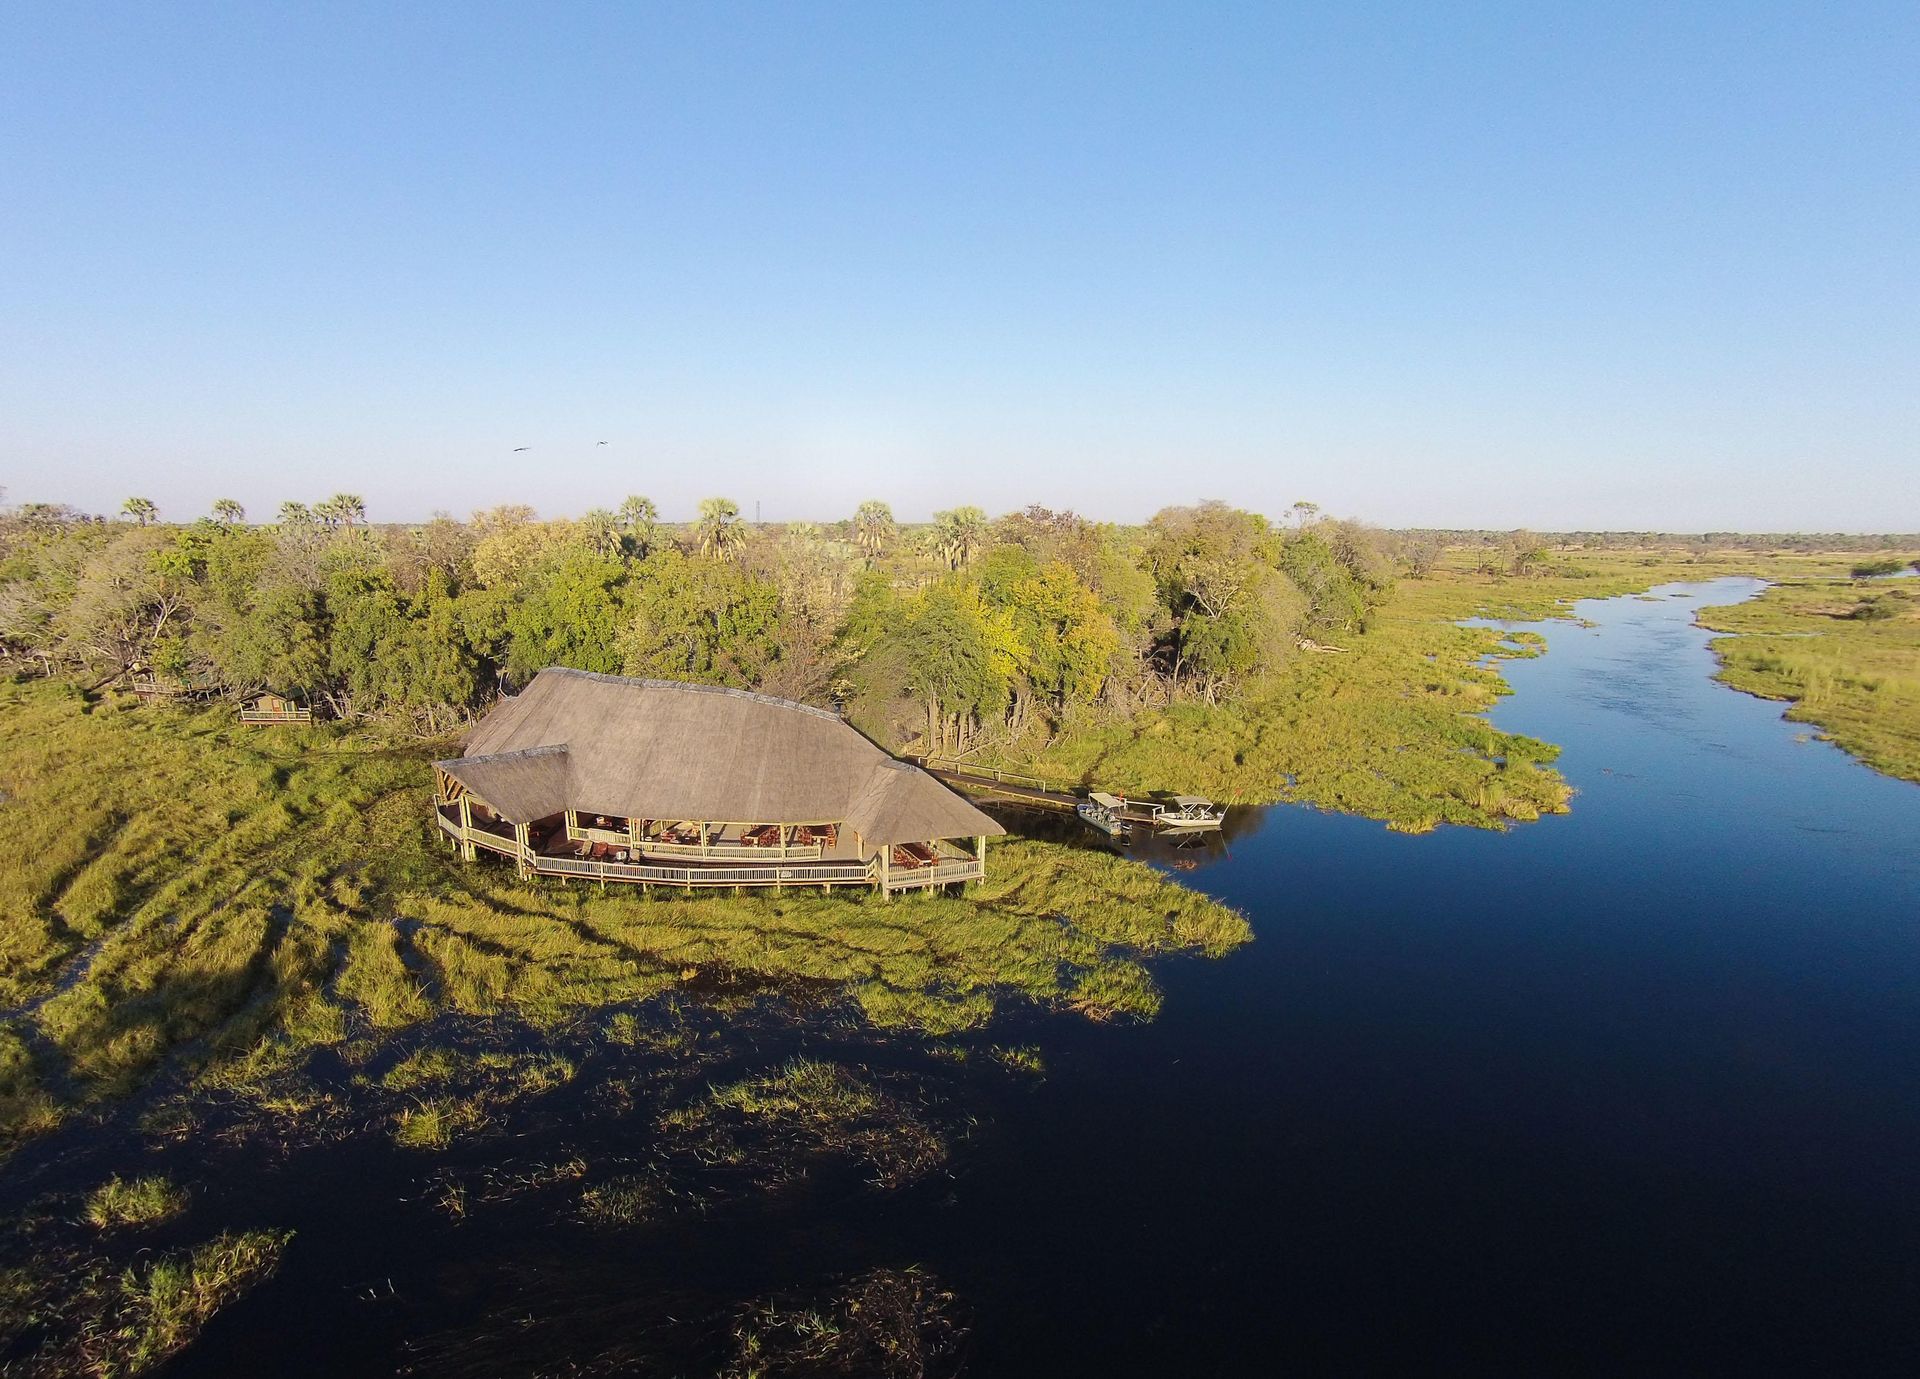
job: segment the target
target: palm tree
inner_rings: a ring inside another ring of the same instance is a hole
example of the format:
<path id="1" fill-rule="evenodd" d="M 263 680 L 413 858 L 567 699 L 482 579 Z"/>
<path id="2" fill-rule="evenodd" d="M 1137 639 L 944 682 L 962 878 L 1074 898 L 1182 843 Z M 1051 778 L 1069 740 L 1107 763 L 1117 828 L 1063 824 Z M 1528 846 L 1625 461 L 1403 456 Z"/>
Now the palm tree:
<path id="1" fill-rule="evenodd" d="M 864 553 L 870 566 L 891 545 L 896 535 L 896 524 L 890 508 L 886 503 L 876 500 L 867 500 L 859 505 L 854 520 L 856 542 Z"/>
<path id="2" fill-rule="evenodd" d="M 316 507 L 316 511 L 322 513 L 330 523 L 350 528 L 366 519 L 365 501 L 358 495 L 340 492 Z"/>
<path id="3" fill-rule="evenodd" d="M 652 500 L 642 496 L 630 495 L 621 503 L 617 514 L 619 523 L 636 555 L 644 557 L 653 545 L 658 512 Z"/>
<path id="4" fill-rule="evenodd" d="M 589 547 L 598 554 L 605 556 L 618 556 L 624 551 L 625 540 L 620 528 L 620 524 L 614 513 L 603 508 L 588 510 L 581 520 L 581 530 Z"/>
<path id="5" fill-rule="evenodd" d="M 278 522 L 284 526 L 304 526 L 313 520 L 313 514 L 306 504 L 297 501 L 289 500 L 281 504 L 278 513 Z"/>
<path id="6" fill-rule="evenodd" d="M 618 518 L 622 527 L 630 531 L 644 528 L 649 529 L 658 520 L 658 511 L 651 499 L 642 496 L 630 495 L 622 501 L 618 510 Z"/>
<path id="7" fill-rule="evenodd" d="M 821 540 L 821 530 L 817 523 L 806 521 L 796 521 L 786 524 L 785 535 L 790 544 L 801 549 L 809 549 Z"/>
<path id="8" fill-rule="evenodd" d="M 238 501 L 228 498 L 221 498 L 214 503 L 211 510 L 214 519 L 223 526 L 230 527 L 242 524 L 245 520 L 245 509 Z"/>
<path id="9" fill-rule="evenodd" d="M 936 527 L 936 548 L 951 570 L 959 570 L 968 564 L 983 540 L 987 522 L 986 512 L 975 506 L 964 506 L 934 513 Z"/>
<path id="10" fill-rule="evenodd" d="M 121 514 L 142 527 L 149 525 L 158 520 L 158 507 L 152 500 L 142 497 L 130 497 L 122 504 Z"/>
<path id="11" fill-rule="evenodd" d="M 701 553 L 724 559 L 731 559 L 745 542 L 747 533 L 740 521 L 738 505 L 729 499 L 716 497 L 700 500 L 697 528 Z"/>

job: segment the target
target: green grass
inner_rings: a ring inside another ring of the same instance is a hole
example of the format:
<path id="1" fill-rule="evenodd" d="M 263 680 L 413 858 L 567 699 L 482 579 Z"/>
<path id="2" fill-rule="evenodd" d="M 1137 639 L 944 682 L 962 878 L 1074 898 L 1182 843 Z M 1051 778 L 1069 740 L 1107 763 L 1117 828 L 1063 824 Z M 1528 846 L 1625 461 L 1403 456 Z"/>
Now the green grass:
<path id="1" fill-rule="evenodd" d="M 590 1224 L 602 1226 L 637 1226 L 656 1219 L 668 1206 L 667 1195 L 655 1179 L 641 1175 L 622 1175 L 587 1187 L 580 1195 L 580 1217 Z"/>
<path id="2" fill-rule="evenodd" d="M 1711 644 L 1723 665 L 1718 677 L 1739 690 L 1767 698 L 1789 701 L 1788 719 L 1818 725 L 1826 736 L 1879 771 L 1920 782 L 1920 592 L 1915 581 L 1854 582 L 1846 579 L 1802 579 L 1775 585 L 1753 600 L 1739 605 L 1701 610 L 1700 623 L 1725 635 Z"/>
<path id="3" fill-rule="evenodd" d="M 732 1329 L 734 1353 L 721 1379 L 772 1379 L 776 1376 L 895 1376 L 927 1379 L 963 1373 L 967 1329 L 956 1297 L 919 1268 L 877 1269 L 848 1281 L 830 1297 L 766 1299 L 747 1309 Z"/>
<path id="4" fill-rule="evenodd" d="M 1475 572 L 1461 552 L 1427 579 L 1403 581 L 1366 633 L 1323 637 L 1341 653 L 1302 652 L 1231 704 L 1177 704 L 1125 720 L 1080 722 L 1039 753 L 1007 754 L 1002 761 L 1053 780 L 1143 794 L 1152 790 L 1198 792 L 1226 802 L 1294 802 L 1376 818 L 1399 830 L 1421 833 L 1444 824 L 1499 828 L 1570 808 L 1571 791 L 1554 767 L 1558 746 L 1495 729 L 1483 715 L 1509 689 L 1496 668 L 1500 660 L 1539 654 L 1545 646 L 1536 634 L 1520 634 L 1518 648 L 1504 646 L 1500 629 L 1458 627 L 1468 617 L 1535 620 L 1566 616 L 1575 600 L 1632 593 L 1659 583 L 1749 572 L 1778 576 L 1844 570 L 1852 557 L 1597 552 L 1564 554 L 1553 571 L 1522 579 Z"/>
<path id="5" fill-rule="evenodd" d="M 860 892 L 675 895 L 521 880 L 505 865 L 459 862 L 431 829 L 428 761 L 446 746 L 318 727 L 259 735 L 238 730 L 229 711 L 89 702 L 57 682 L 0 685 L 0 875 L 0 1030 L 0 1138 L 45 1132 L 78 1106 L 128 1093 L 173 1060 L 208 1088 L 267 1099 L 290 1116 L 329 1109 L 274 1081 L 321 1045 L 359 1059 L 443 1013 L 510 1016 L 540 1028 L 705 983 L 829 986 L 880 1025 L 940 1033 L 982 1025 L 1007 1000 L 1033 1000 L 1098 1016 L 1154 1014 L 1159 998 L 1143 959 L 1170 950 L 1223 953 L 1251 936 L 1241 915 L 1113 855 L 1015 840 L 994 843 L 987 880 L 958 895 L 884 898 Z M 421 1052 L 421 1064 L 388 1068 L 389 1092 L 430 1094 L 465 1077 L 494 1098 L 564 1082 L 571 1070 L 551 1062 L 462 1066 L 451 1051 Z M 404 1133 L 432 1138 L 432 1116 Z"/>
<path id="6" fill-rule="evenodd" d="M 465 1098 L 440 1097 L 423 1099 L 398 1111 L 394 1118 L 393 1140 L 404 1148 L 438 1150 L 446 1147 L 458 1137 L 475 1133 L 490 1124 L 486 1109 Z"/>
<path id="7" fill-rule="evenodd" d="M 224 1234 L 189 1251 L 168 1255 L 141 1269 L 128 1269 L 121 1281 L 121 1307 L 116 1323 L 96 1338 L 91 1371 L 102 1376 L 139 1373 L 187 1345 L 216 1311 L 273 1274 L 290 1234 L 282 1232 L 257 1231 L 240 1234 Z"/>
<path id="8" fill-rule="evenodd" d="M 794 1058 L 776 1070 L 712 1088 L 702 1096 L 660 1116 L 662 1131 L 689 1139 L 706 1162 L 746 1162 L 750 1145 L 777 1144 L 797 1160 L 820 1155 L 846 1157 L 865 1164 L 877 1186 L 893 1188 L 915 1181 L 946 1160 L 948 1149 L 943 1137 L 910 1105 L 849 1068 L 808 1058 Z"/>
<path id="9" fill-rule="evenodd" d="M 186 1209 L 187 1193 L 163 1177 L 151 1176 L 128 1180 L 115 1176 L 92 1192 L 86 1201 L 85 1216 L 88 1222 L 99 1228 L 152 1224 L 171 1217 Z"/>

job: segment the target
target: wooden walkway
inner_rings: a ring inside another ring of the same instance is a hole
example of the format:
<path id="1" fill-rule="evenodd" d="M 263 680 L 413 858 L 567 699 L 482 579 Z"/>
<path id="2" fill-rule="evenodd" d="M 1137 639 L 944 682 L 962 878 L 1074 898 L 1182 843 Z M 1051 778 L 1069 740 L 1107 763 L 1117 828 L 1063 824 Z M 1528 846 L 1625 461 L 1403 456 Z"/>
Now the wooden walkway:
<path id="1" fill-rule="evenodd" d="M 1083 796 L 1050 787 L 1034 778 L 981 768 L 965 771 L 932 765 L 922 757 L 919 764 L 933 777 L 968 793 L 993 795 L 1039 807 L 1074 812 Z"/>

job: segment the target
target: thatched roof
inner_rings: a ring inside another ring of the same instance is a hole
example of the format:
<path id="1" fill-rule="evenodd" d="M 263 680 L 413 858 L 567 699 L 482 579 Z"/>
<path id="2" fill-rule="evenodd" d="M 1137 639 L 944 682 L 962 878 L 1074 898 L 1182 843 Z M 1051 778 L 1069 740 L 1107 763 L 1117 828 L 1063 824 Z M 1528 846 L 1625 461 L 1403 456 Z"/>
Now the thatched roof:
<path id="1" fill-rule="evenodd" d="M 511 752 L 467 757 L 438 764 L 496 812 L 515 822 L 527 822 L 557 814 L 572 806 L 568 792 L 570 755 L 564 746 L 546 746 Z"/>
<path id="2" fill-rule="evenodd" d="M 543 670 L 520 695 L 503 702 L 481 722 L 465 744 L 466 756 L 437 764 L 502 815 L 521 823 L 565 810 L 636 818 L 748 823 L 845 823 L 868 845 L 1003 833 L 1003 827 L 917 768 L 895 760 L 831 712 L 746 691 L 556 669 Z"/>

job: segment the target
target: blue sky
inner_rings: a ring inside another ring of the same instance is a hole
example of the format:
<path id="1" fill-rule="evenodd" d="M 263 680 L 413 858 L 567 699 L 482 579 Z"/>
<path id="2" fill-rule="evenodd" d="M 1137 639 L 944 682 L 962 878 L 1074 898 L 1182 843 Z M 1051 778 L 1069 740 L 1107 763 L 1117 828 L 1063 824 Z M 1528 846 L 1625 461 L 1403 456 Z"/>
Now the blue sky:
<path id="1" fill-rule="evenodd" d="M 1276 513 L 1298 498 L 1386 524 L 1869 530 L 1920 527 L 1920 6 L 1675 4 L 1638 5 L 382 5 L 8 4 L 0 18 L 0 481 L 9 495 L 110 510 L 135 491 L 184 518 L 225 494 L 266 516 L 281 499 L 357 490 L 378 521 L 520 500 L 561 515 L 646 492 L 675 518 L 717 492 L 772 520 L 833 518 L 878 495 L 908 519 L 964 501 L 1000 511 L 1034 501 L 1124 521 L 1207 495 Z"/>

